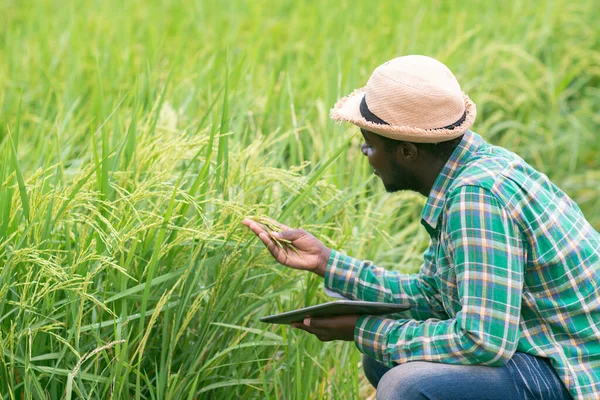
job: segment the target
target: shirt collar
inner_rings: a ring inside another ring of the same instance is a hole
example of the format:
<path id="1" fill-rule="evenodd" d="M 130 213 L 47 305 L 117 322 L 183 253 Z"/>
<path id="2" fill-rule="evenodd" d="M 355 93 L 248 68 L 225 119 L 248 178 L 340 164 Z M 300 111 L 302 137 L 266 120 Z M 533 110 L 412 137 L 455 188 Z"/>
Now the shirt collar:
<path id="1" fill-rule="evenodd" d="M 470 157 L 484 142 L 480 135 L 468 130 L 440 172 L 435 181 L 424 208 L 421 214 L 422 223 L 426 223 L 432 230 L 436 230 L 442 210 L 444 206 L 448 189 Z"/>

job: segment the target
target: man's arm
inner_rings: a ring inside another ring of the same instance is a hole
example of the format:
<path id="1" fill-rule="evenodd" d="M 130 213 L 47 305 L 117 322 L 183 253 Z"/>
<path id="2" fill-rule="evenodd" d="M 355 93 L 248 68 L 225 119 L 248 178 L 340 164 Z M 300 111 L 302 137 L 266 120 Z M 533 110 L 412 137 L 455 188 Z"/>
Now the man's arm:
<path id="1" fill-rule="evenodd" d="M 377 301 L 391 303 L 407 303 L 411 305 L 411 309 L 399 314 L 409 318 L 424 320 L 431 318 L 445 319 L 449 317 L 445 312 L 432 275 L 435 271 L 434 262 L 434 255 L 436 243 L 432 242 L 425 253 L 424 262 L 418 274 L 404 274 L 378 267 L 367 261 L 362 261 L 332 250 L 324 277 L 325 287 L 350 299 L 369 301 Z"/>
<path id="2" fill-rule="evenodd" d="M 444 319 L 448 318 L 436 288 L 434 274 L 434 256 L 438 242 L 432 242 L 425 254 L 425 259 L 419 274 L 408 275 L 389 271 L 344 255 L 328 248 L 312 235 L 301 229 L 292 229 L 275 221 L 272 222 L 283 230 L 278 233 L 268 233 L 262 225 L 250 219 L 246 219 L 242 222 L 257 235 L 278 262 L 289 267 L 313 272 L 325 278 L 325 283 L 327 287 L 347 298 L 374 301 L 410 303 L 412 309 L 398 314 L 399 317 L 420 319 L 437 318 Z M 294 250 L 286 248 L 288 243 L 294 245 Z M 283 244 L 277 244 L 276 240 L 283 240 Z"/>
<path id="3" fill-rule="evenodd" d="M 447 253 L 452 259 L 461 309 L 453 318 L 443 321 L 431 319 L 426 321 L 406 320 L 396 320 L 367 316 L 360 317 L 355 327 L 355 341 L 358 348 L 364 353 L 389 366 L 419 360 L 458 364 L 483 364 L 493 366 L 500 366 L 510 359 L 516 350 L 519 337 L 519 326 L 524 268 L 524 251 L 519 229 L 496 198 L 483 188 L 468 186 L 459 189 L 448 198 L 443 241 Z"/>
<path id="4" fill-rule="evenodd" d="M 432 242 L 425 254 L 425 259 L 419 274 L 410 275 L 387 271 L 368 262 L 362 262 L 329 249 L 312 235 L 301 229 L 292 229 L 275 221 L 271 224 L 281 227 L 282 231 L 278 233 L 269 233 L 262 225 L 251 219 L 244 219 L 243 224 L 249 227 L 260 239 L 278 262 L 289 267 L 312 272 L 324 278 L 327 287 L 347 298 L 389 302 L 401 302 L 410 303 L 412 309 L 397 315 L 418 319 L 437 318 L 444 319 L 448 317 L 443 308 L 439 294 L 436 289 L 433 275 L 434 271 L 434 256 L 437 242 Z M 288 243 L 293 244 L 294 250 L 288 248 Z M 284 240 L 278 245 L 276 240 Z"/>

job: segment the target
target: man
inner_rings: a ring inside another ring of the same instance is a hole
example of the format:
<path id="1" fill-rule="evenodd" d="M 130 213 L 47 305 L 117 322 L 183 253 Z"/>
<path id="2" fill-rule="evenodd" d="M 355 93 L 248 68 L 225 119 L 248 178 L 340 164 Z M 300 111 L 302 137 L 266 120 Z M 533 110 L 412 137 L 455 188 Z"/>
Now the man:
<path id="1" fill-rule="evenodd" d="M 377 390 L 377 399 L 508 399 L 512 398 L 577 399 L 600 398 L 600 235 L 588 223 L 576 204 L 549 180 L 511 152 L 489 144 L 469 129 L 476 116 L 476 106 L 462 91 L 452 72 L 439 61 L 423 56 L 406 56 L 391 60 L 376 69 L 365 87 L 340 100 L 330 113 L 334 120 L 351 122 L 360 128 L 365 140 L 362 151 L 388 191 L 415 190 L 428 198 L 421 219 L 431 239 L 419 274 L 408 275 L 386 270 L 329 249 L 302 229 L 287 229 L 278 236 L 291 241 L 299 253 L 282 251 L 259 225 L 249 220 L 243 222 L 257 234 L 278 262 L 290 267 L 311 271 L 323 277 L 326 288 L 351 299 L 409 303 L 412 307 L 399 318 L 360 316 L 320 319 L 312 318 L 293 325 L 317 336 L 321 340 L 353 340 L 363 355 L 365 374 Z"/>

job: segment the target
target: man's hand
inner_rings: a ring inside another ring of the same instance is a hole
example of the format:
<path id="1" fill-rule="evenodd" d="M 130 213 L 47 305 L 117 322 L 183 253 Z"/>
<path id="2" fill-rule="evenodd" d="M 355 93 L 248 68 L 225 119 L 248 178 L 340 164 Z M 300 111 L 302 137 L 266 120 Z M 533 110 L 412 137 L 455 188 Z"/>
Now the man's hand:
<path id="1" fill-rule="evenodd" d="M 281 233 L 270 233 L 266 231 L 262 225 L 250 219 L 244 219 L 243 224 L 250 228 L 261 240 L 276 260 L 280 263 L 286 266 L 297 269 L 310 271 L 324 277 L 331 250 L 312 235 L 301 229 L 292 229 L 284 225 L 274 222 L 283 229 Z M 283 244 L 283 249 L 274 242 L 273 237 L 291 242 L 296 251 Z"/>
<path id="2" fill-rule="evenodd" d="M 292 323 L 293 327 L 304 330 L 315 335 L 319 340 L 324 341 L 340 340 L 347 341 L 354 341 L 354 330 L 357 322 L 360 316 L 355 315 L 353 316 L 344 316 L 325 318 L 305 318 L 303 322 Z"/>

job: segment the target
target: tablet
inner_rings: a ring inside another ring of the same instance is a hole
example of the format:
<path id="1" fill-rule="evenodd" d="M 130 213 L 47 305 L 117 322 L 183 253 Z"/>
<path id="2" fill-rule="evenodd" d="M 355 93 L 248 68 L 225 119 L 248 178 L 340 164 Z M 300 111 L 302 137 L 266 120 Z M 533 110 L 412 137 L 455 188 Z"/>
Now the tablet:
<path id="1" fill-rule="evenodd" d="M 325 303 L 283 313 L 260 318 L 261 322 L 280 324 L 289 324 L 302 321 L 305 317 L 331 317 L 349 315 L 377 315 L 377 316 L 396 313 L 404 311 L 411 307 L 407 304 L 402 304 L 375 302 L 344 300 L 336 301 Z"/>

